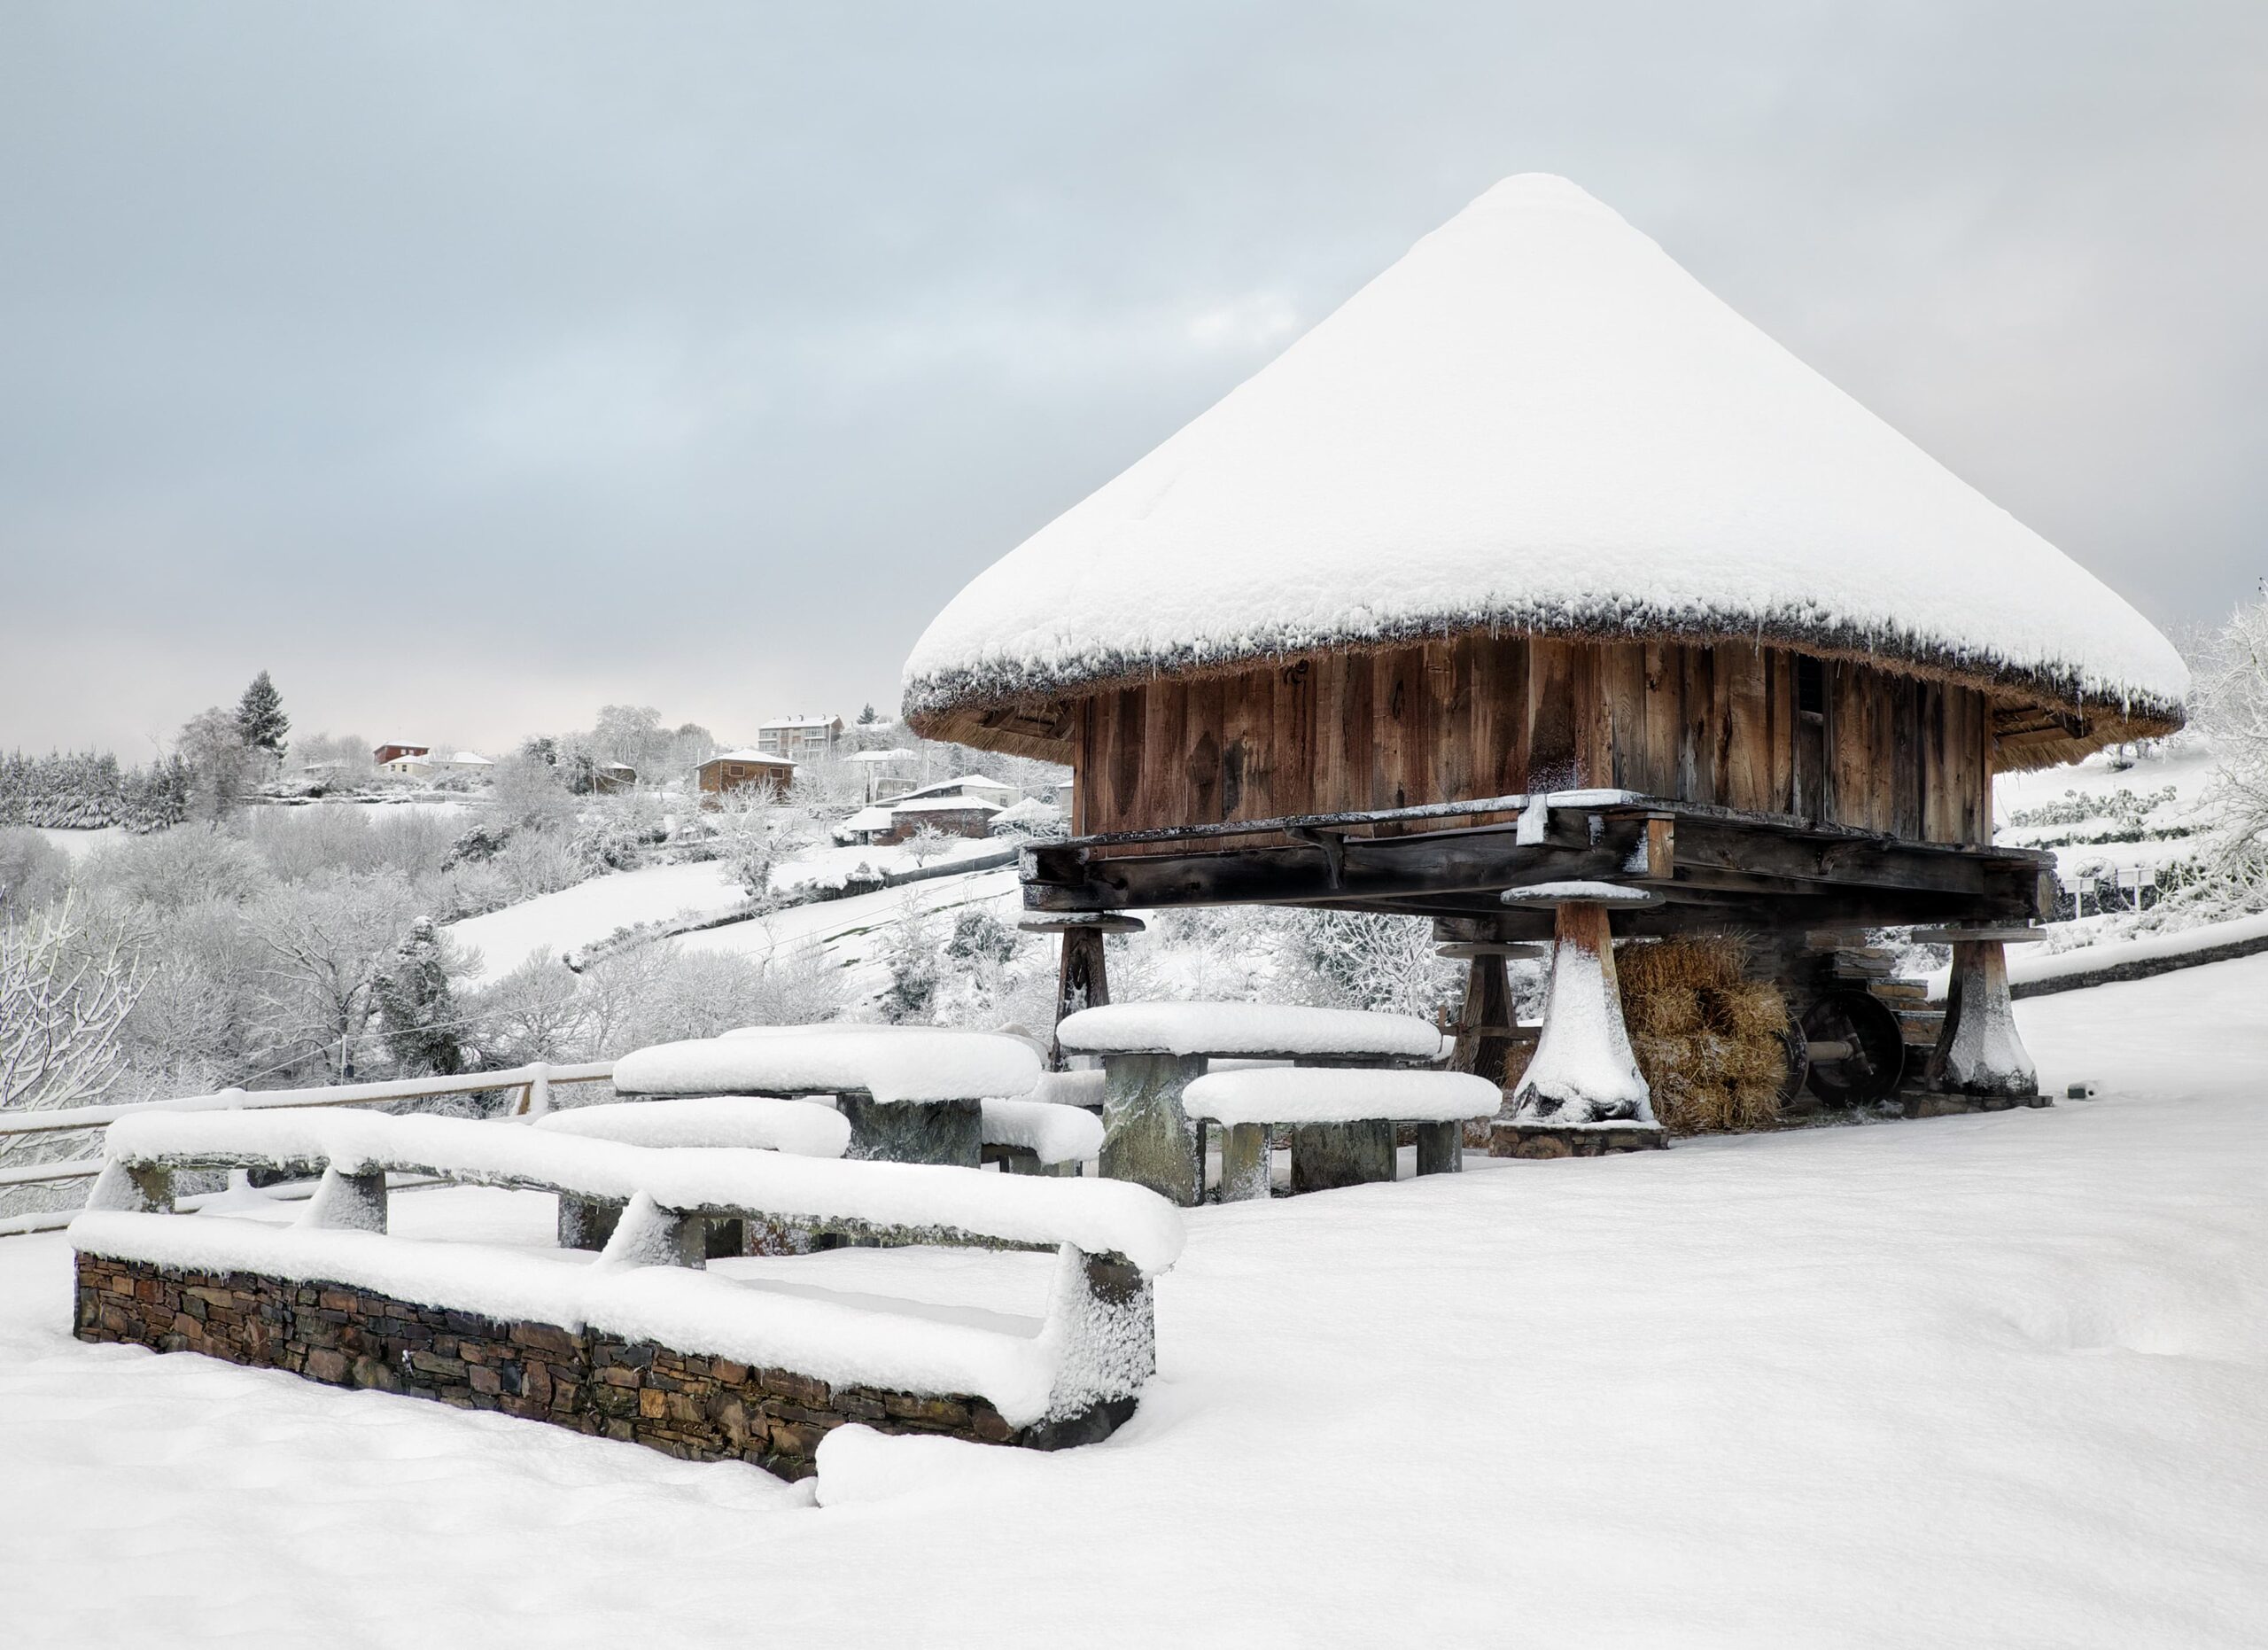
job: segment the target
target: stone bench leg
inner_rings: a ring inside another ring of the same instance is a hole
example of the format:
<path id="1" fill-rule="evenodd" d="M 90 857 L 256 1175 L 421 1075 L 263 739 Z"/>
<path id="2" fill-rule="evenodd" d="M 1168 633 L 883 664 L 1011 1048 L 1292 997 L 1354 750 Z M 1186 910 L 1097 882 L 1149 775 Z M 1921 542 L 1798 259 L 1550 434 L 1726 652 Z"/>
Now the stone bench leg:
<path id="1" fill-rule="evenodd" d="M 1103 1177 L 1141 1183 L 1182 1207 L 1192 1206 L 1201 1199 L 1204 1164 L 1197 1133 L 1183 1109 L 1181 1097 L 1188 1084 L 1206 1070 L 1204 1056 L 1131 1055 L 1107 1056 L 1104 1112 L 1105 1136 L 1099 1165 Z"/>
<path id="2" fill-rule="evenodd" d="M 978 1168 L 983 1161 L 981 1109 L 977 1101 L 879 1102 L 863 1093 L 847 1092 L 838 1096 L 838 1107 L 850 1125 L 850 1140 L 844 1155 L 847 1159 L 938 1164 Z"/>
<path id="3" fill-rule="evenodd" d="M 1371 1183 L 1393 1182 L 1397 1173 L 1394 1125 L 1388 1120 L 1372 1120 L 1351 1123 L 1302 1125 L 1293 1128 L 1292 1138 L 1292 1190 L 1298 1194 Z"/>
<path id="4" fill-rule="evenodd" d="M 1459 1122 L 1419 1123 L 1415 1126 L 1417 1155 L 1416 1171 L 1418 1176 L 1461 1172 L 1463 1166 L 1463 1124 Z"/>
<path id="5" fill-rule="evenodd" d="M 558 1198 L 557 1247 L 594 1251 L 602 1250 L 612 1235 L 622 1212 L 622 1204 L 561 1194 Z"/>
<path id="6" fill-rule="evenodd" d="M 1223 1125 L 1218 1199 L 1223 1202 L 1268 1198 L 1272 1195 L 1269 1131 L 1264 1124 L 1239 1124 Z"/>
<path id="7" fill-rule="evenodd" d="M 2016 1029 L 2006 968 L 2004 944 L 1997 939 L 1955 943 L 1945 1021 L 1923 1079 L 1930 1091 L 2027 1105 L 2047 1104 L 2039 1094 L 2036 1071 Z"/>

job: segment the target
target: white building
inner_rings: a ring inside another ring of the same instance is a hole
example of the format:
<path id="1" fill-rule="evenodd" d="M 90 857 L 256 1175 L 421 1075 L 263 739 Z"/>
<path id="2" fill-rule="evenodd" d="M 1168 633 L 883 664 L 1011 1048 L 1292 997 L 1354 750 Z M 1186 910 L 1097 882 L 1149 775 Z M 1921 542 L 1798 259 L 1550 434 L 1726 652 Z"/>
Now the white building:
<path id="1" fill-rule="evenodd" d="M 843 730 L 842 720 L 833 717 L 795 717 L 765 722 L 759 726 L 755 749 L 762 753 L 801 762 L 828 758 L 835 753 Z"/>

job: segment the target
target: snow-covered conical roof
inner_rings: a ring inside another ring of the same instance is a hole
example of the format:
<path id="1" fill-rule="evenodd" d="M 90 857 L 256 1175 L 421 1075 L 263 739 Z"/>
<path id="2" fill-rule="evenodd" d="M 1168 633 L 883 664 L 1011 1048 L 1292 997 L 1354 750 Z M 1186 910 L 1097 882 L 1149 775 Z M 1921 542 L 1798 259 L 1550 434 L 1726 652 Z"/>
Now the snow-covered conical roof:
<path id="1" fill-rule="evenodd" d="M 1767 637 L 1971 680 L 2145 732 L 2178 720 L 2188 676 L 2173 647 L 2117 595 L 1737 315 L 1615 213 L 1565 179 L 1531 174 L 1495 185 L 1216 405 L 978 576 L 932 622 L 906 663 L 905 704 L 918 728 L 969 731 L 968 711 L 1285 653 L 1486 628 L 1549 633 Z"/>

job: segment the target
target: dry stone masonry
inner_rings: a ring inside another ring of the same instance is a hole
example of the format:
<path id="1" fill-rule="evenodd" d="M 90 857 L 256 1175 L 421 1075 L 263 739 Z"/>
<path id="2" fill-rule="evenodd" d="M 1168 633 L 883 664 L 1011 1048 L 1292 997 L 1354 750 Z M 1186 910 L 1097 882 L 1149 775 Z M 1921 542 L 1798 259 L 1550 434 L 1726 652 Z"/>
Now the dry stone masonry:
<path id="1" fill-rule="evenodd" d="M 1104 1405 L 1071 1423 L 1013 1428 L 984 1398 L 963 1395 L 926 1395 L 830 1383 L 786 1370 L 764 1369 L 598 1332 L 494 1319 L 394 1299 L 363 1288 L 231 1272 L 206 1272 L 82 1253 L 77 1259 L 76 1335 L 82 1340 L 193 1351 L 248 1366 L 281 1369 L 330 1385 L 371 1389 L 553 1423 L 581 1433 L 634 1443 L 688 1460 L 744 1460 L 791 1481 L 812 1475 L 818 1442 L 835 1427 L 855 1420 L 887 1432 L 937 1435 L 1048 1450 L 1107 1436 L 1133 1409 L 1132 1399 Z"/>

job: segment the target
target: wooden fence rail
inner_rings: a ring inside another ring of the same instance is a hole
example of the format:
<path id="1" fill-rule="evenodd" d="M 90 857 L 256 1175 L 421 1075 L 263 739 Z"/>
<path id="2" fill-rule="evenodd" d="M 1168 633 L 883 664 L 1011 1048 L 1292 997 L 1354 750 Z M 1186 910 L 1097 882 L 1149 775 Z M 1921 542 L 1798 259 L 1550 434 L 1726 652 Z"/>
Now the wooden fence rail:
<path id="1" fill-rule="evenodd" d="M 613 1062 L 560 1065 L 540 1062 L 501 1070 L 303 1089 L 250 1091 L 231 1088 L 213 1094 L 121 1105 L 66 1108 L 16 1116 L 0 1114 L 0 1152 L 16 1139 L 102 1128 L 120 1118 L 153 1111 L 244 1110 L 384 1104 L 398 1101 L 512 1089 L 523 1091 L 512 1115 L 535 1117 L 548 1112 L 553 1086 L 610 1081 Z M 95 1179 L 105 1161 L 99 1156 L 0 1169 L 0 1187 Z M 60 1228 L 75 1218 L 76 1208 L 0 1217 L 0 1237 Z"/>

